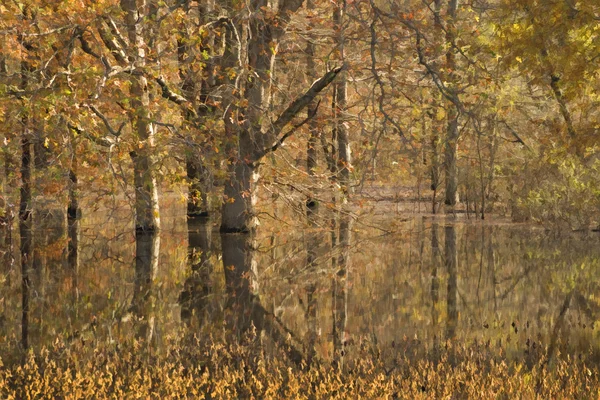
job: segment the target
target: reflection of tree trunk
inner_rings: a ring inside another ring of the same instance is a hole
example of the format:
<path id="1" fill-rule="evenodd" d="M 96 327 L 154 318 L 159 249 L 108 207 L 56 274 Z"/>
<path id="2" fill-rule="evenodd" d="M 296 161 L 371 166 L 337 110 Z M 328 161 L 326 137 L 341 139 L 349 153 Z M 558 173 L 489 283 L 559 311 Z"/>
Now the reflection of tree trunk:
<path id="1" fill-rule="evenodd" d="M 566 314 L 569 309 L 571 304 L 571 300 L 575 291 L 575 288 L 566 294 L 565 298 L 558 316 L 552 333 L 551 340 L 548 350 L 547 359 L 546 363 L 548 364 L 551 362 L 557 347 L 557 343 L 560 337 L 561 330 L 563 329 L 565 320 Z"/>
<path id="2" fill-rule="evenodd" d="M 67 223 L 68 235 L 67 258 L 67 262 L 70 270 L 74 272 L 76 278 L 79 265 L 79 253 L 78 249 L 79 241 L 79 226 L 81 215 L 81 211 L 79 207 L 78 194 L 78 185 L 77 168 L 75 154 L 73 148 L 73 157 L 71 163 L 71 167 L 69 171 L 70 184 L 69 191 L 69 200 L 67 210 Z"/>
<path id="3" fill-rule="evenodd" d="M 253 270 L 252 235 L 248 234 L 222 234 L 222 240 L 223 262 L 225 272 L 226 288 L 229 296 L 228 303 L 228 308 L 232 313 L 230 321 L 230 328 L 240 336 L 249 329 L 253 322 L 258 329 L 263 325 L 261 320 L 253 321 L 256 298 L 253 285 L 256 281 L 256 271 Z M 260 313 L 256 316 L 261 316 Z"/>
<path id="4" fill-rule="evenodd" d="M 158 233 L 137 230 L 136 235 L 135 281 L 134 284 L 134 290 L 131 307 L 131 311 L 137 319 L 137 325 L 136 334 L 138 338 L 147 340 L 149 344 L 153 338 L 154 328 L 154 316 L 156 304 L 156 297 L 154 293 L 153 282 L 156 276 L 158 267 L 160 246 L 160 237 Z"/>
<path id="5" fill-rule="evenodd" d="M 453 339 L 456 334 L 456 329 L 458 321 L 458 306 L 457 302 L 458 298 L 457 279 L 457 261 L 456 238 L 455 226 L 448 223 L 445 227 L 445 265 L 448 273 L 447 296 L 447 328 L 446 337 L 449 339 Z"/>
<path id="6" fill-rule="evenodd" d="M 212 223 L 210 219 L 202 217 L 188 220 L 188 228 L 189 248 L 188 255 L 192 273 L 185 283 L 184 288 L 179 298 L 182 319 L 188 321 L 194 314 L 202 322 L 207 303 L 207 298 L 211 293 L 213 265 L 211 261 L 212 249 Z"/>
<path id="7" fill-rule="evenodd" d="M 321 243 L 322 237 L 318 230 L 318 206 L 309 199 L 307 202 L 307 217 L 309 226 L 306 232 L 306 247 L 307 251 L 306 260 L 306 269 L 309 279 L 306 286 L 307 300 L 307 306 L 305 315 L 307 323 L 307 347 L 308 351 L 307 358 L 309 366 L 315 355 L 315 349 L 317 337 L 317 320 L 316 322 L 317 305 L 316 292 L 317 286 L 315 282 L 316 279 L 314 275 L 315 271 L 319 244 Z"/>
<path id="8" fill-rule="evenodd" d="M 28 349 L 29 319 L 29 303 L 30 275 L 33 245 L 31 203 L 32 199 L 31 194 L 31 145 L 27 129 L 24 130 L 21 142 L 22 151 L 21 166 L 21 179 L 19 217 L 20 243 L 21 270 L 22 278 L 22 329 L 21 342 L 24 349 Z"/>
<path id="9" fill-rule="evenodd" d="M 431 311 L 432 325 L 434 337 L 433 349 L 436 357 L 439 348 L 439 344 L 438 321 L 439 317 L 437 307 L 439 300 L 439 285 L 440 287 L 438 272 L 438 264 L 441 256 L 439 247 L 438 228 L 437 222 L 433 222 L 431 228 L 431 242 L 432 252 L 431 254 L 432 258 L 431 262 L 432 266 L 431 281 L 431 296 L 432 302 Z"/>
<path id="10" fill-rule="evenodd" d="M 35 227 L 34 234 L 35 235 L 34 240 L 33 253 L 32 268 L 37 274 L 41 274 L 45 269 L 47 265 L 47 247 L 49 243 L 49 234 L 50 226 L 49 221 L 52 217 L 50 212 L 46 209 L 41 209 L 36 206 L 36 212 L 32 213 Z"/>
<path id="11" fill-rule="evenodd" d="M 343 367 L 343 357 L 345 353 L 344 348 L 346 343 L 347 305 L 347 280 L 350 258 L 351 224 L 351 216 L 346 213 L 341 213 L 339 223 L 339 243 L 340 253 L 337 262 L 337 272 L 335 276 L 333 295 L 334 325 L 333 337 L 334 345 L 334 361 L 340 368 Z"/>
<path id="12" fill-rule="evenodd" d="M 496 287 L 498 282 L 496 277 L 494 249 L 493 242 L 494 231 L 492 226 L 489 229 L 489 234 L 487 251 L 488 267 L 489 272 L 491 276 L 492 284 L 492 291 L 494 307 L 494 312 L 497 313 L 498 309 L 497 294 Z"/>
<path id="13" fill-rule="evenodd" d="M 275 344 L 283 349 L 291 360 L 298 364 L 303 360 L 303 355 L 287 339 L 292 333 L 285 328 L 272 314 L 268 313 L 261 304 L 257 293 L 256 282 L 257 276 L 253 260 L 253 239 L 252 234 L 246 233 L 229 234 L 221 233 L 223 263 L 225 274 L 226 288 L 228 296 L 227 309 L 230 314 L 226 318 L 230 328 L 239 339 L 253 326 L 259 332 L 263 331 L 268 334 Z"/>

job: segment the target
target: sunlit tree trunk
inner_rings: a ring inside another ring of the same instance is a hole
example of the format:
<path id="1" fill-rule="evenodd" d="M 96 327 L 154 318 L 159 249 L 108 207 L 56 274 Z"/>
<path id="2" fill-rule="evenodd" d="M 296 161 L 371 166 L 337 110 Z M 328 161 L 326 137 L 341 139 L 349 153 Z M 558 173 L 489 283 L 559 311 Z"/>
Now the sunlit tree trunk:
<path id="1" fill-rule="evenodd" d="M 139 149 L 131 152 L 134 172 L 135 204 L 135 225 L 136 231 L 149 232 L 160 230 L 160 223 L 157 185 L 155 175 L 155 167 L 153 158 L 155 130 L 151 120 L 149 91 L 147 79 L 144 74 L 130 74 L 130 81 L 131 85 L 130 90 L 132 111 L 130 116 L 134 134 L 139 142 Z M 121 0 L 121 7 L 125 13 L 125 22 L 127 34 L 132 52 L 129 57 L 129 61 L 139 69 L 143 69 L 146 64 L 146 45 L 143 33 L 143 23 L 146 16 L 146 1 Z"/>
<path id="2" fill-rule="evenodd" d="M 431 118 L 431 125 L 430 140 L 431 152 L 430 173 L 432 196 L 432 213 L 436 214 L 436 199 L 438 190 L 440 186 L 440 156 L 439 152 L 440 142 L 440 134 L 443 128 L 441 123 L 443 119 L 438 117 L 438 113 L 440 107 L 444 107 L 441 94 L 433 92 L 436 99 L 435 104 Z M 435 49 L 434 58 L 440 57 L 439 45 L 443 36 L 443 26 L 440 13 L 441 13 L 442 0 L 434 0 L 434 16 L 435 40 L 438 44 Z"/>

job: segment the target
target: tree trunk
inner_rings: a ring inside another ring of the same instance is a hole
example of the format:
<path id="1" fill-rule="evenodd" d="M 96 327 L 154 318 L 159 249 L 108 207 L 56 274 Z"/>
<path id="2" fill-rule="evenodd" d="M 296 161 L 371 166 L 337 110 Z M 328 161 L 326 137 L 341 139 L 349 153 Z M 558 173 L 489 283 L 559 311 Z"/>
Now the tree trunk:
<path id="1" fill-rule="evenodd" d="M 258 174 L 255 167 L 242 159 L 230 159 L 229 172 L 230 178 L 225 182 L 224 193 L 224 201 L 222 209 L 222 215 L 221 232 L 227 233 L 246 232 L 252 232 L 255 226 L 255 222 L 254 207 L 256 200 L 255 184 Z"/>
<path id="2" fill-rule="evenodd" d="M 349 210 L 347 206 L 348 198 L 352 191 L 350 179 L 351 159 L 350 144 L 346 119 L 347 107 L 347 83 L 346 72 L 342 72 L 337 81 L 335 91 L 335 130 L 337 138 L 338 157 L 337 174 L 339 183 L 342 189 L 343 198 L 339 217 L 339 229 L 338 238 L 340 250 L 337 262 L 336 281 L 334 293 L 334 348 L 338 354 L 334 354 L 334 362 L 343 369 L 346 340 L 347 308 L 347 279 L 350 257 L 351 226 L 352 222 Z M 344 47 L 345 43 L 344 19 L 346 7 L 346 0 L 339 0 L 334 10 L 333 21 L 338 33 L 336 39 L 339 59 L 345 61 Z"/>
<path id="3" fill-rule="evenodd" d="M 130 90 L 132 111 L 130 116 L 134 133 L 139 143 L 139 149 L 131 153 L 134 171 L 135 203 L 135 225 L 136 231 L 150 232 L 160 230 L 160 224 L 157 183 L 155 177 L 153 157 L 152 153 L 154 149 L 154 127 L 151 121 L 149 92 L 147 79 L 144 75 L 132 74 L 130 78 L 131 86 Z M 143 20 L 146 15 L 145 4 L 138 5 L 136 0 L 121 0 L 121 7 L 126 14 L 125 19 L 128 38 L 133 51 L 128 60 L 137 67 L 143 69 L 146 63 L 145 44 L 142 29 Z"/>
<path id="4" fill-rule="evenodd" d="M 183 111 L 183 117 L 193 131 L 197 133 L 194 137 L 206 138 L 209 133 L 199 125 L 211 114 L 212 110 L 210 104 L 210 93 L 215 85 L 215 70 L 212 60 L 204 60 L 205 65 L 202 71 L 202 77 L 197 76 L 188 60 L 194 57 L 204 57 L 204 54 L 209 54 L 213 51 L 214 43 L 213 35 L 202 35 L 199 48 L 195 54 L 190 42 L 187 29 L 184 27 L 179 33 L 177 44 L 177 52 L 179 67 L 179 77 L 182 82 L 181 91 L 187 99 L 192 99 L 192 107 L 195 107 L 198 120 L 192 121 L 189 111 Z M 188 218 L 206 217 L 210 214 L 209 194 L 212 190 L 212 182 L 210 171 L 206 166 L 208 149 L 190 145 L 186 152 L 186 169 L 188 188 L 187 211 Z M 213 6 L 209 3 L 198 4 L 198 26 L 204 25 L 209 22 L 209 18 Z M 195 141 L 191 137 L 189 141 Z M 197 80 L 201 81 L 198 85 Z"/>
<path id="5" fill-rule="evenodd" d="M 316 267 L 316 263 L 319 245 L 323 239 L 318 229 L 319 209 L 319 203 L 317 199 L 309 195 L 306 201 L 306 213 L 308 225 L 305 238 L 306 248 L 306 269 L 314 273 Z M 316 342 L 318 337 L 317 330 L 317 300 L 316 296 L 317 286 L 314 277 L 309 279 L 306 285 L 306 309 L 305 316 L 307 327 L 306 343 L 307 353 L 307 364 L 310 365 L 316 355 Z M 306 151 L 307 172 L 309 176 L 314 176 L 318 163 L 319 127 L 315 118 L 311 118 L 308 124 L 309 130 L 309 136 Z M 315 46 L 311 39 L 309 39 L 306 50 L 307 60 L 307 74 L 311 80 L 317 79 L 316 68 L 314 59 L 315 53 Z M 307 118 L 316 113 L 317 103 L 314 99 L 307 107 Z M 312 0 L 308 0 L 306 5 L 307 9 L 311 9 L 314 5 Z"/>
<path id="6" fill-rule="evenodd" d="M 224 116 L 229 160 L 229 179 L 225 185 L 221 232 L 250 232 L 254 225 L 254 213 L 255 183 L 258 176 L 258 163 L 265 155 L 276 150 L 293 130 L 281 136 L 282 131 L 298 113 L 302 111 L 317 94 L 330 84 L 343 68 L 336 68 L 314 83 L 304 95 L 296 98 L 272 124 L 264 115 L 268 110 L 268 88 L 271 81 L 274 62 L 274 51 L 279 37 L 285 33 L 284 29 L 291 15 L 302 5 L 302 1 L 290 0 L 280 2 L 276 11 L 279 23 L 271 24 L 264 10 L 271 7 L 266 1 L 259 0 L 253 6 L 253 13 L 246 26 L 239 26 L 235 32 L 249 32 L 245 45 L 248 61 L 246 66 L 239 59 L 240 69 L 247 69 L 248 76 L 243 80 L 245 86 L 226 94 L 227 100 L 231 101 Z M 232 60 L 234 42 L 230 31 L 227 36 L 228 48 L 225 52 L 224 60 Z M 234 92 L 242 93 L 242 101 L 235 101 Z"/>
<path id="7" fill-rule="evenodd" d="M 30 275 L 33 257 L 32 207 L 32 189 L 31 185 L 32 169 L 31 134 L 29 127 L 30 120 L 27 111 L 22 114 L 21 121 L 23 128 L 21 135 L 21 182 L 19 206 L 20 255 L 21 261 L 22 293 L 22 319 L 21 342 L 23 349 L 27 349 L 29 345 L 28 337 L 29 333 L 29 305 Z M 21 89 L 26 90 L 29 85 L 29 75 L 32 69 L 27 60 L 21 60 Z"/>
<path id="8" fill-rule="evenodd" d="M 457 164 L 457 145 L 459 133 L 458 128 L 458 121 L 459 113 L 456 105 L 449 101 L 447 103 L 447 129 L 445 145 L 444 147 L 446 184 L 445 204 L 449 206 L 453 209 L 457 202 L 458 173 Z M 456 37 L 455 26 L 455 22 L 458 0 L 449 0 L 447 11 L 446 42 L 447 49 L 446 56 L 446 69 L 448 72 L 448 90 L 454 95 L 456 95 L 455 80 L 455 55 L 454 42 Z"/>

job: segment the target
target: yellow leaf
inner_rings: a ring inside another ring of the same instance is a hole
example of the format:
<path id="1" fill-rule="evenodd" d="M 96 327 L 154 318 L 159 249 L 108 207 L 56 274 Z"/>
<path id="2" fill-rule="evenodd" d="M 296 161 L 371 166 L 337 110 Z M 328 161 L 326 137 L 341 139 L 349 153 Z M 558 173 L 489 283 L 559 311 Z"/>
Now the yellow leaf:
<path id="1" fill-rule="evenodd" d="M 446 117 L 446 113 L 444 109 L 442 108 L 438 108 L 436 114 L 436 120 L 440 121 L 444 119 Z"/>

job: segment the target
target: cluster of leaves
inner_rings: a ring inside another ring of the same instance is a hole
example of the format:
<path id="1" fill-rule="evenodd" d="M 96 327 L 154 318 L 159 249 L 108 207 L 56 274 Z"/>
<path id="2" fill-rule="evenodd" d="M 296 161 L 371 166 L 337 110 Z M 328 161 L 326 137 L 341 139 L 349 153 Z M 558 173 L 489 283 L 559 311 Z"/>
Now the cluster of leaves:
<path id="1" fill-rule="evenodd" d="M 457 347 L 449 346 L 439 350 L 437 357 L 413 361 L 402 355 L 391 368 L 385 365 L 372 349 L 363 349 L 364 354 L 342 369 L 315 361 L 310 367 L 304 365 L 296 366 L 281 358 L 266 355 L 265 346 L 260 345 L 255 337 L 240 344 L 226 345 L 214 340 L 195 341 L 193 346 L 172 345 L 162 354 L 151 353 L 141 341 L 116 346 L 102 346 L 79 342 L 67 343 L 57 340 L 51 348 L 44 349 L 37 356 L 30 351 L 19 364 L 10 365 L 0 362 L 0 396 L 7 399 L 22 398 L 387 398 L 445 398 L 451 396 L 474 398 L 532 398 L 538 396 L 544 398 L 568 397 L 583 398 L 600 391 L 599 370 L 582 359 L 558 359 L 549 363 L 541 362 L 529 369 L 521 363 L 509 362 L 484 346 Z"/>
<path id="2" fill-rule="evenodd" d="M 600 164 L 595 151 L 584 159 L 571 154 L 563 148 L 558 147 L 548 151 L 528 165 L 528 173 L 517 188 L 517 198 L 515 202 L 515 209 L 516 215 L 525 216 L 548 225 L 579 229 L 596 228 L 599 222 L 597 218 L 600 207 L 600 185 L 597 179 L 597 174 Z"/>

